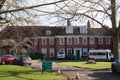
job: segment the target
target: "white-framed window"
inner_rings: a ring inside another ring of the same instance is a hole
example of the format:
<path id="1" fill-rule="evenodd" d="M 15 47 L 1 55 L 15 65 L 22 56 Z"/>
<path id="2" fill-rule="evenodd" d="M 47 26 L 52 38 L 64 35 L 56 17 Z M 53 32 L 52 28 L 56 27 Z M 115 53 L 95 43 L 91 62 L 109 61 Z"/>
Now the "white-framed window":
<path id="1" fill-rule="evenodd" d="M 50 48 L 49 51 L 49 57 L 52 57 L 50 58 L 55 57 L 54 48 Z"/>
<path id="2" fill-rule="evenodd" d="M 49 41 L 50 45 L 54 45 L 54 38 L 50 38 Z"/>
<path id="3" fill-rule="evenodd" d="M 94 44 L 94 37 L 89 37 L 89 40 L 90 44 Z"/>
<path id="4" fill-rule="evenodd" d="M 74 37 L 74 44 L 79 44 L 79 37 Z"/>
<path id="5" fill-rule="evenodd" d="M 42 54 L 47 54 L 47 49 L 46 48 L 42 48 Z"/>
<path id="6" fill-rule="evenodd" d="M 111 40 L 111 38 L 110 37 L 106 37 L 106 44 L 110 44 Z"/>
<path id="7" fill-rule="evenodd" d="M 80 26 L 80 33 L 87 33 L 87 27 L 85 26 Z"/>
<path id="8" fill-rule="evenodd" d="M 67 26 L 66 29 L 66 33 L 73 33 L 73 27 L 71 26 Z"/>
<path id="9" fill-rule="evenodd" d="M 87 56 L 88 54 L 87 55 L 88 49 L 87 48 L 83 48 L 83 52 L 82 56 Z"/>
<path id="10" fill-rule="evenodd" d="M 64 48 L 60 48 L 59 51 L 61 52 L 65 52 L 65 49 Z"/>
<path id="11" fill-rule="evenodd" d="M 51 33 L 51 31 L 50 30 L 45 30 L 46 34 L 46 35 L 50 35 Z"/>
<path id="12" fill-rule="evenodd" d="M 91 48 L 88 50 L 94 50 L 96 48 Z"/>
<path id="13" fill-rule="evenodd" d="M 65 40 L 63 36 L 61 39 L 60 37 L 60 43 L 61 45 L 65 44 Z"/>
<path id="14" fill-rule="evenodd" d="M 42 38 L 42 45 L 46 45 L 46 38 Z"/>
<path id="15" fill-rule="evenodd" d="M 72 55 L 73 53 L 72 52 L 72 48 L 68 48 L 67 51 L 67 55 Z"/>
<path id="16" fill-rule="evenodd" d="M 67 40 L 67 44 L 72 44 L 72 37 L 68 37 Z"/>
<path id="17" fill-rule="evenodd" d="M 103 37 L 99 37 L 98 40 L 98 44 L 103 44 Z"/>
<path id="18" fill-rule="evenodd" d="M 34 40 L 34 45 L 37 45 L 38 43 L 38 39 L 36 37 Z"/>
<path id="19" fill-rule="evenodd" d="M 87 37 L 83 37 L 82 39 L 82 43 L 85 44 L 87 44 Z"/>

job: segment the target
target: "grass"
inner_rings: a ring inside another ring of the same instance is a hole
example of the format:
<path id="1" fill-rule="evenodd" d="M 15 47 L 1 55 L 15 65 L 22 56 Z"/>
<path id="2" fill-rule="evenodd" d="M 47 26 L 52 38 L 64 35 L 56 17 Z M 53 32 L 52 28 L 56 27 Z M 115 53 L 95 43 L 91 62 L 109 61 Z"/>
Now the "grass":
<path id="1" fill-rule="evenodd" d="M 32 59 L 32 62 L 42 62 L 42 60 L 40 59 Z"/>
<path id="2" fill-rule="evenodd" d="M 41 60 L 32 60 L 32 62 L 41 62 Z"/>
<path id="3" fill-rule="evenodd" d="M 59 76 L 55 74 L 57 73 L 43 73 L 43 74 L 39 71 L 32 69 L 20 66 L 10 65 L 0 65 L 0 80 L 61 80 L 65 78 L 63 76 Z"/>
<path id="4" fill-rule="evenodd" d="M 84 61 L 82 62 L 60 62 L 59 64 L 67 66 L 75 66 L 83 68 L 97 69 L 104 69 L 112 67 L 111 66 L 111 62 L 98 62 L 95 64 L 86 64 L 86 62 Z"/>

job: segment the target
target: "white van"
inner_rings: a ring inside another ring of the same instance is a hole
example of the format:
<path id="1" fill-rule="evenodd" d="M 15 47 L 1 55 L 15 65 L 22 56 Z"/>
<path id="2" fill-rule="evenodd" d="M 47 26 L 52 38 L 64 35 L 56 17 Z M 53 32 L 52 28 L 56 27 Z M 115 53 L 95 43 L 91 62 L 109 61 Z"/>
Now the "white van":
<path id="1" fill-rule="evenodd" d="M 65 57 L 65 52 L 63 51 L 58 51 L 57 54 L 57 59 L 64 59 Z"/>
<path id="2" fill-rule="evenodd" d="M 99 60 L 105 60 L 109 61 L 114 59 L 114 57 L 112 53 L 111 54 L 111 50 L 107 49 L 100 49 L 96 50 L 89 50 L 89 54 L 88 54 L 90 59 Z"/>

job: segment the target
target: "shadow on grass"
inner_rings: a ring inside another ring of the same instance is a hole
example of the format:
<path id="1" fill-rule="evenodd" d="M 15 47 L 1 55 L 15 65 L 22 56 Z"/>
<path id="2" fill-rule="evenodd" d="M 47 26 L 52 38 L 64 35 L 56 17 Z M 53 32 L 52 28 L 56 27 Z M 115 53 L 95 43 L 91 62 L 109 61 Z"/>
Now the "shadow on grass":
<path id="1" fill-rule="evenodd" d="M 37 76 L 39 72 L 40 74 L 40 71 L 34 70 L 20 71 L 14 71 L 16 70 L 12 71 L 3 72 L 3 74 L 0 74 L 0 78 L 3 78 L 1 79 L 8 77 L 12 77 L 19 78 L 19 80 L 36 80 L 34 79 L 30 79 L 32 78 L 27 76 L 26 78 L 26 75 L 33 75 L 31 74 L 35 75 L 36 74 Z M 7 73 L 7 74 L 6 75 L 6 73 Z M 37 72 L 38 72 L 38 73 L 37 73 Z"/>

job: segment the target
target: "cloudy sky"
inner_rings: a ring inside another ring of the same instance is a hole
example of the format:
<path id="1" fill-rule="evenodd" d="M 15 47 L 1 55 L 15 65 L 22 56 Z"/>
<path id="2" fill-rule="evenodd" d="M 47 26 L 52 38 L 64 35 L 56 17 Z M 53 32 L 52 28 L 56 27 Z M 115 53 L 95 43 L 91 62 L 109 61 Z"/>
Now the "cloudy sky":
<path id="1" fill-rule="evenodd" d="M 78 6 L 74 4 L 76 3 L 73 1 L 75 1 L 79 3 L 80 3 L 84 0 L 68 0 L 68 1 L 60 3 L 56 3 L 58 4 L 56 5 L 43 6 L 38 8 L 34 8 L 34 10 L 29 10 L 30 13 L 37 15 L 40 15 L 36 17 L 32 17 L 31 15 L 31 19 L 35 19 L 34 20 L 35 25 L 40 25 L 59 26 L 63 25 L 66 26 L 66 20 L 62 18 L 62 20 L 60 17 L 69 18 L 72 16 L 68 15 L 58 15 L 57 16 L 59 16 L 59 18 L 57 17 L 56 16 L 57 15 L 47 15 L 45 15 L 49 13 L 42 13 L 45 12 L 54 12 L 55 10 L 59 10 L 61 6 L 62 7 L 66 5 L 69 5 L 64 8 L 64 9 L 70 11 L 74 11 L 76 8 L 81 9 L 77 11 L 80 12 L 84 12 L 88 10 L 87 8 L 78 8 L 82 6 Z M 58 0 L 19 0 L 23 2 L 23 4 L 21 5 L 29 6 L 41 4 L 48 3 L 55 1 L 60 1 Z M 87 21 L 91 19 L 80 17 L 81 18 L 75 17 L 75 19 L 73 19 L 71 23 L 72 23 L 73 27 L 74 26 L 86 25 Z M 100 21 L 102 22 L 102 19 L 103 21 L 105 15 L 103 14 L 97 14 L 97 16 L 95 18 Z M 104 25 L 111 26 L 111 23 L 109 18 L 105 18 L 104 22 L 103 23 Z M 109 0 L 100 0 L 102 1 L 106 1 L 103 4 L 104 6 L 109 7 L 108 5 L 110 4 Z M 100 26 L 92 21 L 90 21 L 93 26 L 94 24 L 94 27 L 98 27 Z M 87 3 L 83 5 L 87 5 L 88 7 L 91 6 L 89 5 L 94 6 L 92 5 L 88 3 Z M 120 0 L 117 0 L 117 5 L 120 5 Z M 99 11 L 102 8 L 100 7 L 96 6 Z M 96 12 L 93 14 L 92 15 L 92 16 L 96 16 L 94 14 L 96 14 Z M 21 16 L 23 16 L 23 17 L 27 15 L 23 15 L 21 13 Z M 97 0 L 90 0 L 93 1 L 99 1 Z M 117 17 L 117 20 L 119 20 L 119 17 Z"/>
<path id="2" fill-rule="evenodd" d="M 59 23 L 57 22 L 58 18 L 51 16 L 48 17 L 48 14 L 47 16 L 37 17 L 37 21 L 38 23 L 36 24 L 41 25 L 66 25 L 66 20 L 60 21 Z M 47 3 L 55 1 L 60 1 L 58 0 L 36 0 L 38 1 L 34 0 L 31 0 L 31 2 L 28 0 L 29 1 L 26 0 L 26 3 L 24 4 L 31 5 L 40 4 L 44 3 L 48 2 Z M 39 8 L 39 10 L 43 11 L 47 11 L 51 12 L 55 10 L 55 9 L 59 7 L 55 7 L 56 5 L 51 5 L 49 6 L 44 6 Z M 83 19 L 79 20 L 72 21 L 72 25 L 78 25 L 76 26 L 82 25 L 86 25 L 86 24 L 89 19 L 84 20 L 86 19 L 81 20 Z M 104 22 L 105 25 L 111 26 L 110 22 L 111 21 L 106 19 Z M 101 20 L 102 22 L 103 18 L 101 18 L 101 17 L 105 16 L 101 14 L 98 14 L 97 19 Z M 60 6 L 64 6 L 65 4 L 65 3 L 59 3 L 61 4 L 57 4 Z M 41 15 L 45 15 L 43 13 L 39 12 L 34 12 L 39 14 Z M 67 5 L 73 5 L 75 3 L 73 2 L 72 2 Z M 106 4 L 111 4 L 106 0 L 105 1 Z M 83 0 L 73 0 L 79 2 Z M 92 22 L 91 23 L 96 26 L 96 25 L 98 25 Z M 66 2 L 66 4 L 69 3 L 67 2 Z M 88 5 L 89 7 L 89 4 L 85 4 Z M 68 1 L 73 1 L 71 0 L 70 0 Z M 98 27 L 100 25 L 97 26 Z"/>

